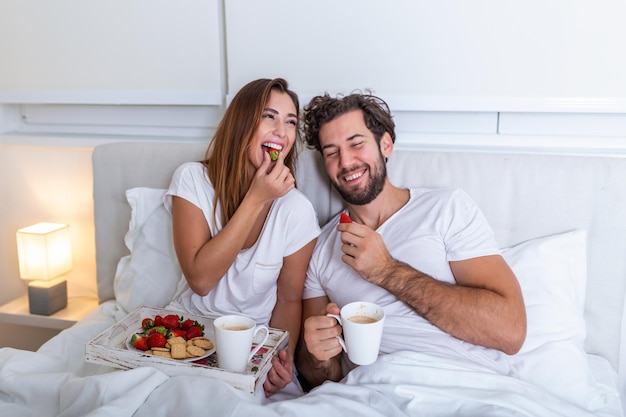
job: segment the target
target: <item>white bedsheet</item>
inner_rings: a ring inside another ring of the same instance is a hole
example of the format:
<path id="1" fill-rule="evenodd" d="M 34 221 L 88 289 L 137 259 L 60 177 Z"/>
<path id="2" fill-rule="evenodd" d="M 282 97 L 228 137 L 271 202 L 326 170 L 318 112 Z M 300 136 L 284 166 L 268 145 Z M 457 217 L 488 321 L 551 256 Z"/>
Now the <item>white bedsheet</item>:
<path id="1" fill-rule="evenodd" d="M 559 416 L 622 416 L 621 407 L 610 373 L 605 391 L 594 403 L 602 408 L 589 411 L 548 391 L 543 387 L 513 377 L 500 375 L 482 366 L 458 359 L 425 352 L 402 351 L 382 357 L 373 365 L 357 368 L 341 383 L 326 383 L 302 397 L 279 396 L 280 400 L 268 401 L 232 388 L 221 381 L 195 376 L 169 377 L 154 368 L 141 368 L 125 371 L 84 362 L 85 343 L 125 315 L 110 301 L 41 347 L 37 353 L 6 348 L 0 350 L 0 416 L 117 416 L 150 417 L 180 415 L 229 416 L 307 416 L 324 417 L 344 415 L 373 416 Z M 598 362 L 603 373 L 605 364 Z"/>

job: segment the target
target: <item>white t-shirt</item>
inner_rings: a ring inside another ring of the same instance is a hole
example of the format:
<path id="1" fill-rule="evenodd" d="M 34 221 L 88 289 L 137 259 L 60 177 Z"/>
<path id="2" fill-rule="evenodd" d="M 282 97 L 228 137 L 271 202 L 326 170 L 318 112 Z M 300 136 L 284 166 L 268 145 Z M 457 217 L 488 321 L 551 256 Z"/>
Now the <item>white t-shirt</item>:
<path id="1" fill-rule="evenodd" d="M 441 189 L 410 189 L 410 200 L 376 230 L 382 236 L 391 256 L 436 279 L 450 283 L 456 283 L 448 262 L 500 253 L 491 229 L 481 211 L 464 191 L 459 190 Z M 369 301 L 379 305 L 385 310 L 385 322 L 380 352 L 389 353 L 401 350 L 426 350 L 440 349 L 489 364 L 501 372 L 509 373 L 508 365 L 498 364 L 493 361 L 502 356 L 501 352 L 472 345 L 447 334 L 421 317 L 409 306 L 386 290 L 367 281 L 341 260 L 342 256 L 340 234 L 336 229 L 339 214 L 322 229 L 308 269 L 303 298 L 307 299 L 326 295 L 340 307 L 355 301 Z"/>
<path id="2" fill-rule="evenodd" d="M 252 247 L 242 250 L 224 276 L 208 295 L 203 297 L 191 291 L 183 275 L 179 282 L 177 291 L 173 301 L 168 307 L 196 314 L 214 317 L 226 314 L 243 314 L 252 318 L 259 324 L 268 324 L 276 301 L 277 281 L 283 262 L 283 258 L 296 252 L 319 235 L 320 230 L 315 212 L 309 200 L 299 191 L 294 189 L 273 203 L 258 240 Z M 201 209 L 207 221 L 212 236 L 216 236 L 223 227 L 219 208 L 215 224 L 213 214 L 213 203 L 214 189 L 209 180 L 203 165 L 198 162 L 189 162 L 180 166 L 175 172 L 165 198 L 165 208 L 171 212 L 171 200 L 174 195 L 183 198 Z"/>

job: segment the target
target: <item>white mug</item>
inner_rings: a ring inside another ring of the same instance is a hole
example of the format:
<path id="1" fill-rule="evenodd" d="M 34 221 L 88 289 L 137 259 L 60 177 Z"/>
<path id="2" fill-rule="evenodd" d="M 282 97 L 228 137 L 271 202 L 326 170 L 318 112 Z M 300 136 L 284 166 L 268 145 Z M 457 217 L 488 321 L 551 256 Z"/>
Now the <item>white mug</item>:
<path id="1" fill-rule="evenodd" d="M 223 369 L 235 372 L 244 372 L 253 356 L 263 345 L 269 339 L 269 327 L 262 325 L 257 326 L 254 320 L 245 316 L 237 315 L 225 315 L 214 320 L 215 343 L 216 347 L 218 366 Z M 255 348 L 251 351 L 253 340 L 260 331 L 265 331 L 265 335 Z"/>
<path id="2" fill-rule="evenodd" d="M 334 317 L 343 328 L 343 339 L 338 337 L 339 341 L 343 348 L 347 353 L 350 361 L 357 365 L 367 365 L 376 361 L 379 351 L 385 317 L 383 309 L 374 303 L 366 302 L 354 302 L 344 306 L 340 312 L 340 316 L 332 314 L 326 315 Z"/>

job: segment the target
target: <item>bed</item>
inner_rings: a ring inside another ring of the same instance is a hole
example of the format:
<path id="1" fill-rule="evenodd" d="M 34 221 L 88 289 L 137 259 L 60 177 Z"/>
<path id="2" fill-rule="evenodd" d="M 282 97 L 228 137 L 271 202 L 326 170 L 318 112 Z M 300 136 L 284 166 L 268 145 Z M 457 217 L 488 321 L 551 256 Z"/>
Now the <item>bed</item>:
<path id="1" fill-rule="evenodd" d="M 289 390 L 269 400 L 237 390 L 219 380 L 198 376 L 168 376 L 151 366 L 124 371 L 85 361 L 85 344 L 139 305 L 165 306 L 180 273 L 172 249 L 169 218 L 160 201 L 174 169 L 182 162 L 201 159 L 206 145 L 197 143 L 124 142 L 97 146 L 93 153 L 94 195 L 98 293 L 100 306 L 89 315 L 42 346 L 36 353 L 8 348 L 0 349 L 0 414 L 10 416 L 160 416 L 185 415 L 246 416 L 293 416 L 346 415 L 373 416 L 624 416 L 626 366 L 624 303 L 626 284 L 626 158 L 490 152 L 395 151 L 388 163 L 391 181 L 402 186 L 457 187 L 464 189 L 479 204 L 493 227 L 504 255 L 520 279 L 528 309 L 529 335 L 520 353 L 507 359 L 512 371 L 502 375 L 481 365 L 433 351 L 424 345 L 382 356 L 374 364 L 355 369 L 340 383 L 326 383 L 303 396 Z M 302 151 L 296 174 L 299 188 L 311 199 L 322 224 L 340 210 L 342 204 L 324 175 L 316 152 Z"/>

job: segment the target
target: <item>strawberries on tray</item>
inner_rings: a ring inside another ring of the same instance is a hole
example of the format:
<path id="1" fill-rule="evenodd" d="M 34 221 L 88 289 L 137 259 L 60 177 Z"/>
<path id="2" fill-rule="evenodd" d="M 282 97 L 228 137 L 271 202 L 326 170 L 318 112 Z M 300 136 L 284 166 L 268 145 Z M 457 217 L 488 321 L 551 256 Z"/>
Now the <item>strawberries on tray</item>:
<path id="1" fill-rule="evenodd" d="M 193 339 L 197 337 L 201 337 L 203 334 L 203 330 L 200 326 L 196 325 L 192 325 L 187 331 L 185 336 L 187 340 Z"/>
<path id="2" fill-rule="evenodd" d="M 138 350 L 146 351 L 154 347 L 163 348 L 171 337 L 181 337 L 187 340 L 204 336 L 204 325 L 195 320 L 186 319 L 176 314 L 168 314 L 163 317 L 157 316 L 153 318 L 149 317 L 143 319 L 141 324 L 143 332 L 134 334 L 129 343 Z"/>
<path id="3" fill-rule="evenodd" d="M 147 337 L 141 334 L 134 334 L 131 340 L 131 345 L 135 347 L 137 349 L 145 351 L 151 348 L 148 346 Z"/>
<path id="4" fill-rule="evenodd" d="M 179 328 L 181 319 L 178 315 L 173 314 L 169 314 L 165 316 L 164 316 L 162 320 L 163 326 L 169 329 L 174 329 Z"/>
<path id="5" fill-rule="evenodd" d="M 148 345 L 151 349 L 156 347 L 161 348 L 165 347 L 165 346 L 167 342 L 166 336 L 161 333 L 157 332 L 153 332 L 148 338 Z"/>

